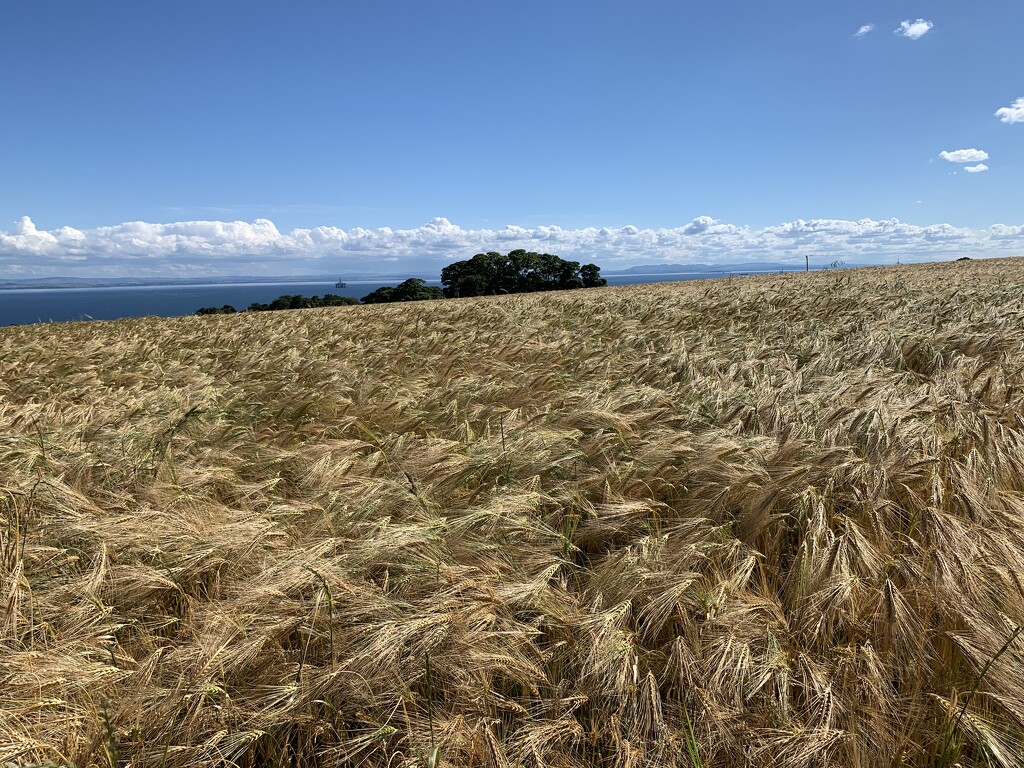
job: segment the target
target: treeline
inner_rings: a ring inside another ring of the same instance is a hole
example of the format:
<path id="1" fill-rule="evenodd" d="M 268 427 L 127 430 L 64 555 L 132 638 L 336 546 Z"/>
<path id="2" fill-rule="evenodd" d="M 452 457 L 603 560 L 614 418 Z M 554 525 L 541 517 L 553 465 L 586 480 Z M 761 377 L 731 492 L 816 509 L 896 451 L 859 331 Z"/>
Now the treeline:
<path id="1" fill-rule="evenodd" d="M 321 298 L 317 296 L 305 297 L 298 295 L 285 295 L 277 298 L 269 304 L 251 303 L 246 311 L 269 311 L 295 309 L 320 308 L 324 307 L 357 305 L 358 301 L 350 297 L 345 297 L 333 294 L 326 294 Z"/>
<path id="2" fill-rule="evenodd" d="M 307 297 L 299 295 L 282 295 L 268 304 L 255 302 L 249 305 L 246 311 L 254 312 L 329 307 L 355 305 L 359 303 L 356 299 L 332 294 L 327 294 L 322 297 L 317 296 Z M 232 305 L 224 305 L 220 307 L 204 307 L 197 310 L 196 315 L 234 314 L 238 311 Z"/>
<path id="3" fill-rule="evenodd" d="M 294 295 L 281 296 L 269 304 L 252 303 L 246 311 L 265 311 L 339 306 L 414 301 L 598 287 L 607 285 L 597 265 L 565 260 L 555 255 L 517 249 L 505 255 L 497 252 L 480 253 L 467 260 L 452 263 L 443 269 L 441 275 L 442 288 L 427 285 L 423 279 L 410 278 L 397 285 L 378 288 L 360 299 L 327 294 L 323 298 Z M 237 312 L 233 306 L 205 307 L 197 310 L 196 315 L 231 314 Z"/>
<path id="4" fill-rule="evenodd" d="M 417 278 L 410 278 L 396 286 L 384 286 L 363 297 L 360 302 L 367 304 L 443 299 L 444 295 L 439 287 L 426 285 L 424 280 Z"/>

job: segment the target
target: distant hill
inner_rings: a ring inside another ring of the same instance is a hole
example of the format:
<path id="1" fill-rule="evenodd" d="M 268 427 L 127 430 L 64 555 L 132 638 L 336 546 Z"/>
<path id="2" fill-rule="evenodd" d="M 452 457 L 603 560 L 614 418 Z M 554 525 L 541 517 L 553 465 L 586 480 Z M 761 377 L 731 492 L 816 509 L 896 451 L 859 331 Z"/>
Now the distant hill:
<path id="1" fill-rule="evenodd" d="M 105 277 L 87 278 L 62 276 L 56 277 L 14 278 L 0 279 L 0 289 L 63 288 L 85 288 L 149 286 L 200 285 L 212 285 L 242 283 L 266 283 L 270 284 L 300 282 L 305 283 L 332 280 L 337 280 L 337 277 L 314 276 L 228 276 L 181 278 L 141 277 Z"/>
<path id="2" fill-rule="evenodd" d="M 801 271 L 802 267 L 792 264 L 788 264 L 764 262 L 740 262 L 727 264 L 662 264 L 640 265 L 617 271 L 606 270 L 605 275 L 653 275 L 676 274 L 725 274 L 741 272 L 747 273 L 754 272 Z"/>
<path id="3" fill-rule="evenodd" d="M 181 278 L 141 277 L 99 277 L 93 278 L 71 277 L 0 278 L 0 290 L 25 289 L 86 288 L 149 286 L 226 285 L 233 284 L 333 283 L 340 278 L 336 275 L 248 276 L 240 275 Z M 399 281 L 408 277 L 404 272 L 400 275 L 363 273 L 345 273 L 344 279 L 355 282 L 364 281 Z"/>

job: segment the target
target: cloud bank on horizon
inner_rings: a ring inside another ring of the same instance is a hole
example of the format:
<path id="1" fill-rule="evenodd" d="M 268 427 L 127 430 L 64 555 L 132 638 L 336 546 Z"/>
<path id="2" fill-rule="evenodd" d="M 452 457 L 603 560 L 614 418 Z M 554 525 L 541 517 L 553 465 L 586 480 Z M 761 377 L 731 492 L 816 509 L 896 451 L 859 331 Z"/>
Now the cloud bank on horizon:
<path id="1" fill-rule="evenodd" d="M 485 251 L 506 251 L 518 248 L 548 252 L 573 260 L 595 262 L 608 271 L 646 263 L 719 264 L 756 261 L 802 264 L 805 253 L 854 265 L 950 259 L 961 256 L 984 257 L 1024 255 L 1024 225 L 995 224 L 983 230 L 942 224 L 920 226 L 896 220 L 798 220 L 760 229 L 721 222 L 707 215 L 675 228 L 642 229 L 634 226 L 566 229 L 556 226 L 523 227 L 511 225 L 498 229 L 465 229 L 441 217 L 413 229 L 317 227 L 280 232 L 272 221 L 190 221 L 167 223 L 129 222 L 87 230 L 64 227 L 42 231 L 25 215 L 10 232 L 0 231 L 0 277 L 92 276 L 103 277 L 342 274 L 346 272 L 377 273 L 437 273 L 445 264 Z"/>

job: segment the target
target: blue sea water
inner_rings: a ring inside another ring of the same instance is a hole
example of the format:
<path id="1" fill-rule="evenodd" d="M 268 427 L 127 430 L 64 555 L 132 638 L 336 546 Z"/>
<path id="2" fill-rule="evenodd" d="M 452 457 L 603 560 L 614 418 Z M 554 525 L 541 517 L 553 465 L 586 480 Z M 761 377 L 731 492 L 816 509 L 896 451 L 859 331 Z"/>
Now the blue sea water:
<path id="1" fill-rule="evenodd" d="M 94 288 L 30 289 L 0 289 L 0 326 L 84 320 L 108 320 L 132 317 L 154 316 L 169 317 L 194 314 L 201 307 L 230 305 L 241 311 L 254 302 L 267 303 L 282 295 L 322 296 L 327 293 L 359 298 L 384 285 L 394 285 L 398 282 L 350 282 L 346 288 L 336 288 L 332 282 L 290 283 L 240 283 L 209 285 L 143 286 Z M 608 276 L 609 285 L 621 285 L 698 279 L 716 276 L 703 273 L 678 273 L 680 274 Z M 432 285 L 440 285 L 439 281 L 426 281 Z"/>
<path id="2" fill-rule="evenodd" d="M 243 283 L 231 284 L 42 289 L 13 289 L 0 291 L 0 325 L 79 320 L 109 320 L 122 318 L 150 316 L 170 317 L 194 314 L 201 307 L 230 305 L 241 311 L 254 302 L 267 303 L 282 295 L 320 296 L 329 293 L 360 298 L 385 283 L 348 284 L 344 289 L 335 288 L 332 282 L 310 283 Z"/>

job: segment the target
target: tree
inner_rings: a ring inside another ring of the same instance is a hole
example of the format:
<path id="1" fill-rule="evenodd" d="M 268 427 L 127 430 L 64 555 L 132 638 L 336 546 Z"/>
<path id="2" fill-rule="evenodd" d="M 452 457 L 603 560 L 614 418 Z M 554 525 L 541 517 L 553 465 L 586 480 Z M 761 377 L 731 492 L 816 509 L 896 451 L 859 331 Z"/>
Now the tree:
<path id="1" fill-rule="evenodd" d="M 325 294 L 322 298 L 316 295 L 309 297 L 304 297 L 300 295 L 284 295 L 280 296 L 268 304 L 253 302 L 246 310 L 252 312 L 259 311 L 272 311 L 294 309 L 316 308 L 338 306 L 357 305 L 358 301 L 354 298 L 341 296 L 333 294 Z"/>
<path id="2" fill-rule="evenodd" d="M 208 315 L 231 314 L 236 313 L 236 309 L 232 306 L 227 304 L 220 307 L 204 307 L 199 309 L 194 313 L 197 315 Z"/>
<path id="3" fill-rule="evenodd" d="M 334 294 L 325 294 L 321 301 L 321 306 L 327 307 L 334 306 L 350 306 L 359 304 L 358 300 L 352 297 L 341 296 Z"/>
<path id="4" fill-rule="evenodd" d="M 510 285 L 511 281 L 509 273 L 511 267 L 508 258 L 497 252 L 478 253 L 469 260 L 456 262 L 442 269 L 441 278 L 445 297 L 491 295 L 501 292 L 502 284 Z M 513 292 L 507 286 L 504 292 Z"/>
<path id="5" fill-rule="evenodd" d="M 600 277 L 600 268 L 593 264 L 581 266 L 578 262 L 564 260 L 552 254 L 531 252 L 518 248 L 505 255 L 495 252 L 475 254 L 471 259 L 452 263 L 443 269 L 441 274 L 444 296 L 449 297 L 461 297 L 594 287 L 606 285 L 606 281 Z"/>
<path id="6" fill-rule="evenodd" d="M 443 299 L 444 295 L 439 287 L 433 286 L 427 286 L 424 280 L 417 278 L 410 278 L 395 286 L 384 286 L 368 294 L 361 299 L 362 304 L 368 304 L 413 301 Z"/>
<path id="7" fill-rule="evenodd" d="M 585 287 L 589 288 L 594 287 L 603 287 L 607 285 L 607 279 L 600 277 L 600 269 L 596 264 L 584 264 L 580 269 L 580 275 Z"/>

